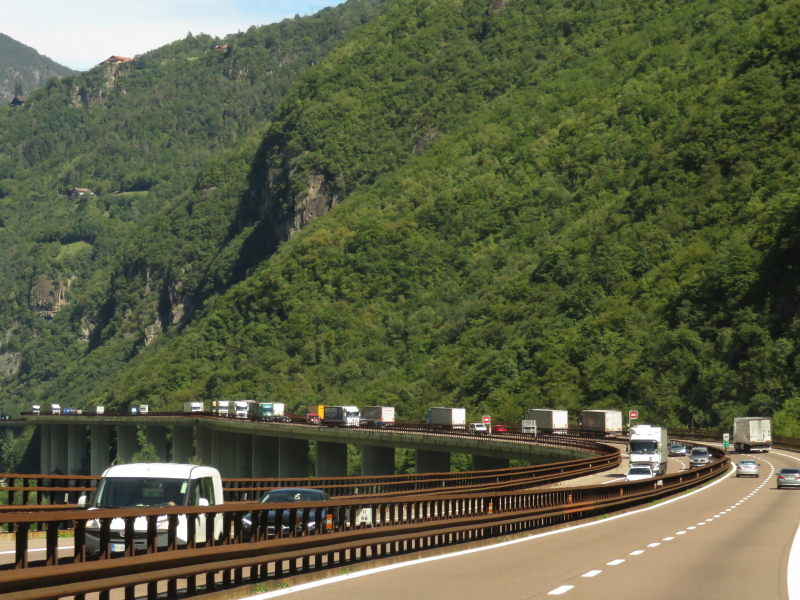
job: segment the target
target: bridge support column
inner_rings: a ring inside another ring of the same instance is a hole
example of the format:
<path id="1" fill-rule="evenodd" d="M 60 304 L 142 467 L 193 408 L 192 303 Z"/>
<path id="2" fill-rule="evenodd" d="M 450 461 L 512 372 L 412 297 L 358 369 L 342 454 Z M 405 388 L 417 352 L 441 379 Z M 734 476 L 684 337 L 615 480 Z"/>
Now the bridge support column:
<path id="1" fill-rule="evenodd" d="M 288 438 L 279 438 L 279 477 L 308 477 L 309 473 L 308 454 L 309 445 L 308 440 Z"/>
<path id="2" fill-rule="evenodd" d="M 168 458 L 167 443 L 167 428 L 159 425 L 150 425 L 145 427 L 145 433 L 147 441 L 154 449 L 159 462 L 167 462 Z"/>
<path id="3" fill-rule="evenodd" d="M 236 450 L 236 464 L 232 467 L 236 477 L 252 477 L 252 457 L 253 451 L 252 440 L 252 436 L 244 435 L 236 435 L 232 441 L 235 442 Z"/>
<path id="4" fill-rule="evenodd" d="M 210 466 L 213 466 L 219 470 L 224 477 L 229 476 L 224 472 L 223 433 L 217 430 L 211 430 L 211 459 Z"/>
<path id="5" fill-rule="evenodd" d="M 67 474 L 85 474 L 87 449 L 86 438 L 86 429 L 84 425 L 75 425 L 69 424 L 67 428 L 68 451 L 67 456 Z"/>
<path id="6" fill-rule="evenodd" d="M 194 432 L 192 427 L 185 427 L 175 426 L 172 431 L 172 460 L 177 463 L 189 463 L 194 455 L 194 443 L 193 434 Z"/>
<path id="7" fill-rule="evenodd" d="M 221 466 L 220 471 L 223 477 L 238 477 L 238 436 L 235 434 L 227 432 L 220 432 L 219 441 L 220 439 L 220 446 Z"/>
<path id="8" fill-rule="evenodd" d="M 395 473 L 395 450 L 393 447 L 373 446 L 365 445 L 361 447 L 362 466 L 362 475 L 391 475 Z"/>
<path id="9" fill-rule="evenodd" d="M 253 477 L 279 477 L 280 455 L 280 449 L 279 438 L 253 434 L 252 439 L 252 455 L 251 460 Z"/>
<path id="10" fill-rule="evenodd" d="M 107 425 L 92 425 L 90 428 L 90 445 L 91 449 L 90 472 L 91 475 L 101 475 L 104 470 L 109 466 L 110 444 L 110 427 Z"/>
<path id="11" fill-rule="evenodd" d="M 416 473 L 427 473 L 450 472 L 450 454 L 446 452 L 425 450 L 416 450 Z"/>
<path id="12" fill-rule="evenodd" d="M 347 444 L 335 442 L 331 442 L 317 441 L 317 459 L 316 472 L 318 477 L 343 477 L 347 475 Z"/>
<path id="13" fill-rule="evenodd" d="M 51 428 L 51 441 L 50 445 L 51 455 L 51 473 L 68 474 L 68 460 L 69 446 L 68 425 L 53 425 Z"/>
<path id="14" fill-rule="evenodd" d="M 194 432 L 196 451 L 197 456 L 201 464 L 206 465 L 213 466 L 213 432 L 209 429 L 198 425 L 194 427 Z"/>
<path id="15" fill-rule="evenodd" d="M 136 426 L 132 425 L 119 425 L 117 428 L 117 458 L 124 463 L 130 463 L 134 455 L 138 449 L 137 432 Z"/>
<path id="16" fill-rule="evenodd" d="M 472 455 L 472 466 L 473 470 L 484 470 L 503 469 L 509 467 L 509 460 L 505 458 L 499 458 L 476 455 Z"/>
<path id="17" fill-rule="evenodd" d="M 53 467 L 51 459 L 51 442 L 52 440 L 51 425 L 43 424 L 39 426 L 40 430 L 40 463 L 39 472 L 42 474 L 50 474 Z"/>

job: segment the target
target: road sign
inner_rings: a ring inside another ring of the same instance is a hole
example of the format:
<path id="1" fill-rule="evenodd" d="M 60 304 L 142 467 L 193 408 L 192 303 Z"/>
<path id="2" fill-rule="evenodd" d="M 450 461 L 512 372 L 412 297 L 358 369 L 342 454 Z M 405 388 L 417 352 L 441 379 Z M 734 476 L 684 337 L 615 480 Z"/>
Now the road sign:
<path id="1" fill-rule="evenodd" d="M 729 442 L 730 440 L 730 434 L 728 433 L 723 433 L 723 442 Z"/>
<path id="2" fill-rule="evenodd" d="M 482 417 L 482 422 L 487 425 L 491 423 L 491 418 L 489 415 L 485 415 L 483 416 Z"/>
<path id="3" fill-rule="evenodd" d="M 629 413 L 629 419 L 632 420 L 638 419 L 638 411 L 636 410 L 630 410 Z"/>

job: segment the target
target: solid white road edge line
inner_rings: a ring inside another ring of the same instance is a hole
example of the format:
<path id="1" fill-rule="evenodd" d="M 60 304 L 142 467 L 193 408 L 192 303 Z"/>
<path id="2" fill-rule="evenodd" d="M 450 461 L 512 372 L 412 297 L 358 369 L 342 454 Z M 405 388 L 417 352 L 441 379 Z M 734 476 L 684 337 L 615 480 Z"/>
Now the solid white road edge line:
<path id="1" fill-rule="evenodd" d="M 364 570 L 328 578 L 243 598 L 241 600 L 265 600 L 315 588 L 347 580 L 428 562 L 447 559 L 530 541 L 588 527 L 596 526 L 633 515 L 657 509 L 668 504 L 679 501 L 708 489 L 727 480 L 725 476 L 718 479 L 702 487 L 676 497 L 643 508 L 598 520 L 565 528 L 532 535 L 491 545 L 408 561 Z M 735 470 L 735 465 L 731 463 L 731 475 Z"/>
<path id="2" fill-rule="evenodd" d="M 787 565 L 787 587 L 789 600 L 800 600 L 800 525 L 799 525 L 792 544 Z"/>

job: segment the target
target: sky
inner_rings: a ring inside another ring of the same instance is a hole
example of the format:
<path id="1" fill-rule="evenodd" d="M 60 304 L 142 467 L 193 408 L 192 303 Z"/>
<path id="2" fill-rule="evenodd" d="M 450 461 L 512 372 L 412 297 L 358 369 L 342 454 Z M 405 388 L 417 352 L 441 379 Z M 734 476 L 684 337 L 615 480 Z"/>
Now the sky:
<path id="1" fill-rule="evenodd" d="M 344 0 L 0 0 L 0 32 L 64 66 L 81 71 L 88 70 L 112 55 L 133 57 L 185 37 L 190 31 L 193 35 L 204 33 L 219 37 L 246 30 L 253 25 L 258 26 L 276 22 L 288 17 L 310 15 L 326 7 L 340 4 Z"/>

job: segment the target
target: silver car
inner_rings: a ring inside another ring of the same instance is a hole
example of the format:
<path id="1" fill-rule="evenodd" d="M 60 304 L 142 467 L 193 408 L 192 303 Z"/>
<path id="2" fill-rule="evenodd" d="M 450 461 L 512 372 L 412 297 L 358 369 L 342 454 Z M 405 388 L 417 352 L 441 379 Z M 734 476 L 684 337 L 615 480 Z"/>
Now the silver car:
<path id="1" fill-rule="evenodd" d="M 736 470 L 736 477 L 745 476 L 750 476 L 759 477 L 759 470 L 760 464 L 754 460 L 746 459 L 737 463 Z"/>
<path id="2" fill-rule="evenodd" d="M 698 446 L 691 449 L 689 456 L 690 468 L 697 468 L 705 466 L 711 462 L 711 456 L 708 448 L 702 446 Z"/>
<path id="3" fill-rule="evenodd" d="M 796 468 L 782 468 L 777 476 L 777 485 L 778 489 L 785 487 L 800 487 L 800 469 Z"/>

